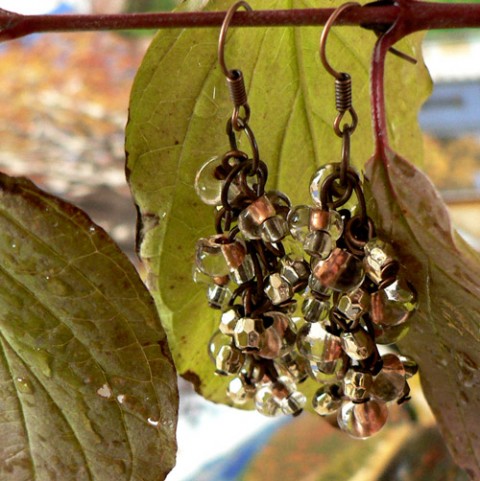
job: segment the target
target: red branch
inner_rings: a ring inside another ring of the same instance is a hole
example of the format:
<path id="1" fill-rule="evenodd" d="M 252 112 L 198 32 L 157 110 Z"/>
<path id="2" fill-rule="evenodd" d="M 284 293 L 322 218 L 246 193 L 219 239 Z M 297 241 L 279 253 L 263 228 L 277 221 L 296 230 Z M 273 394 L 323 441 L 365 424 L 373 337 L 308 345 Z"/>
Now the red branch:
<path id="1" fill-rule="evenodd" d="M 0 9 L 0 41 L 10 40 L 34 33 L 142 29 L 208 27 L 220 27 L 226 12 L 194 12 L 102 15 L 21 15 Z M 445 28 L 471 28 L 480 27 L 480 4 L 443 4 L 417 1 L 409 5 L 408 26 L 410 31 Z M 249 12 L 237 11 L 232 21 L 232 26 L 258 27 L 263 26 L 291 26 L 324 25 L 334 9 L 293 9 L 291 10 L 260 10 Z M 338 20 L 337 25 L 353 25 L 366 26 L 382 31 L 395 22 L 399 13 L 399 5 L 385 6 L 367 5 L 350 9 Z"/>

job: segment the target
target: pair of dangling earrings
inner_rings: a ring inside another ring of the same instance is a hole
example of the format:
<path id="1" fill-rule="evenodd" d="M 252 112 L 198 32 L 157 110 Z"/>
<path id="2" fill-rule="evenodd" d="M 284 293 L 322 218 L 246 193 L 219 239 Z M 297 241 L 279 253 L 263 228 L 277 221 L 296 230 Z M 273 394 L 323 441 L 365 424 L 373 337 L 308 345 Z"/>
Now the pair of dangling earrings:
<path id="1" fill-rule="evenodd" d="M 326 56 L 326 44 L 329 31 L 338 16 L 356 3 L 347 3 L 338 8 L 327 21 L 320 41 L 320 57 L 325 68 L 335 79 L 337 115 L 333 124 L 334 133 L 342 139 L 341 161 L 324 165 L 313 174 L 309 191 L 314 205 L 292 206 L 287 195 L 278 191 L 265 191 L 269 168 L 261 159 L 253 131 L 249 126 L 250 110 L 242 72 L 226 68 L 224 53 L 227 30 L 234 13 L 240 8 L 252 9 L 245 1 L 239 1 L 228 10 L 220 32 L 218 52 L 220 66 L 225 76 L 234 108 L 232 116 L 227 120 L 227 132 L 230 148 L 224 155 L 215 157 L 202 166 L 196 176 L 195 189 L 205 204 L 215 205 L 215 234 L 198 240 L 196 245 L 194 280 L 207 283 L 207 298 L 211 307 L 219 310 L 219 325 L 208 347 L 217 375 L 232 377 L 226 392 L 234 405 L 241 405 L 253 400 L 257 410 L 264 415 L 300 414 L 307 401 L 300 384 L 311 377 L 320 384 L 311 401 L 314 409 L 320 416 L 336 416 L 338 426 L 353 437 L 366 438 L 378 432 L 385 423 L 388 415 L 387 403 L 407 401 L 409 394 L 408 378 L 417 372 L 416 362 L 390 349 L 381 352 L 379 346 L 394 344 L 408 332 L 409 319 L 416 306 L 416 292 L 406 280 L 391 245 L 377 236 L 373 222 L 368 215 L 360 176 L 350 164 L 350 139 L 359 121 L 352 104 L 352 85 L 350 76 L 331 67 Z M 239 149 L 237 139 L 240 132 L 248 139 L 251 155 Z"/>

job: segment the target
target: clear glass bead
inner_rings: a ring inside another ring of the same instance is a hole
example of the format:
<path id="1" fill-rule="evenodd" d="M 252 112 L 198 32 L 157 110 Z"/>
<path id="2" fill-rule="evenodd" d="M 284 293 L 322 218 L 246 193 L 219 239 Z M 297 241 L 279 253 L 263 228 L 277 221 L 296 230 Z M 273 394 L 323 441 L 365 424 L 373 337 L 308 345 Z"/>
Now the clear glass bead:
<path id="1" fill-rule="evenodd" d="M 221 247 L 222 253 L 230 269 L 235 269 L 242 265 L 246 256 L 246 248 L 239 240 L 235 240 L 230 242 L 222 242 Z"/>
<path id="2" fill-rule="evenodd" d="M 263 347 L 259 350 L 259 355 L 264 358 L 271 359 L 275 359 L 284 356 L 293 350 L 296 340 L 296 328 L 290 317 L 282 312 L 276 311 L 271 311 L 264 314 L 264 321 L 270 324 L 265 331 L 265 339 Z"/>
<path id="3" fill-rule="evenodd" d="M 223 310 L 227 307 L 231 299 L 233 294 L 229 288 L 223 285 L 212 284 L 208 286 L 207 293 L 207 297 L 210 307 Z"/>
<path id="4" fill-rule="evenodd" d="M 322 284 L 314 275 L 310 275 L 308 281 L 308 286 L 310 290 L 320 295 L 325 296 L 330 296 L 331 292 L 330 288 L 327 287 Z"/>
<path id="5" fill-rule="evenodd" d="M 317 414 L 321 416 L 327 416 L 333 414 L 337 412 L 341 405 L 341 399 L 333 394 L 330 386 L 321 386 L 315 393 L 312 399 L 312 405 Z"/>
<path id="6" fill-rule="evenodd" d="M 330 311 L 331 306 L 330 301 L 320 300 L 315 297 L 311 296 L 307 296 L 303 302 L 302 307 L 302 312 L 305 320 L 310 323 L 325 320 L 327 319 Z"/>
<path id="7" fill-rule="evenodd" d="M 324 165 L 317 170 L 313 175 L 310 182 L 310 194 L 313 201 L 316 206 L 322 207 L 321 198 L 321 192 L 322 186 L 326 178 L 334 173 L 336 169 L 337 165 L 332 163 Z"/>
<path id="8" fill-rule="evenodd" d="M 220 179 L 218 175 L 218 170 L 223 159 L 217 155 L 206 162 L 199 170 L 196 175 L 194 184 L 196 193 L 205 204 L 212 205 L 221 205 L 221 195 L 223 187 L 225 184 L 224 180 Z"/>
<path id="9" fill-rule="evenodd" d="M 358 328 L 352 331 L 348 331 L 342 332 L 340 337 L 342 346 L 345 353 L 353 360 L 363 360 L 368 358 L 375 352 L 375 344 L 368 332 L 359 326 Z"/>
<path id="10" fill-rule="evenodd" d="M 342 349 L 340 339 L 338 336 L 331 334 L 322 327 L 321 323 L 307 323 L 298 331 L 297 342 L 297 348 L 300 353 L 309 360 L 318 362 L 327 363 L 337 360 L 342 356 Z"/>
<path id="11" fill-rule="evenodd" d="M 398 271 L 399 266 L 398 262 L 395 258 L 394 250 L 390 244 L 378 238 L 374 238 L 368 242 L 364 247 L 365 256 L 364 259 L 364 264 L 366 273 L 376 284 L 380 284 L 387 279 L 394 278 Z"/>
<path id="12" fill-rule="evenodd" d="M 243 284 L 251 280 L 255 277 L 255 269 L 253 261 L 250 255 L 248 253 L 244 259 L 241 265 L 237 268 L 231 270 L 230 276 L 233 281 L 239 285 Z"/>
<path id="13" fill-rule="evenodd" d="M 216 235 L 205 238 L 201 238 L 196 242 L 195 261 L 196 265 L 201 272 L 211 277 L 219 277 L 226 276 L 230 273 L 230 268 L 223 254 L 222 243 L 220 243 L 226 239 L 223 235 Z"/>
<path id="14" fill-rule="evenodd" d="M 410 328 L 410 322 L 408 321 L 398 325 L 389 327 L 385 326 L 375 325 L 374 332 L 375 330 L 375 342 L 380 345 L 387 345 L 394 344 L 398 342 L 406 336 Z"/>
<path id="15" fill-rule="evenodd" d="M 243 235 L 248 239 L 260 239 L 262 234 L 262 225 L 264 221 L 276 215 L 274 206 L 265 194 L 264 196 L 259 197 L 240 213 L 238 219 L 238 226 Z"/>
<path id="16" fill-rule="evenodd" d="M 336 247 L 327 259 L 323 260 L 314 258 L 312 262 L 312 274 L 323 286 L 338 292 L 347 292 L 358 288 L 363 282 L 365 276 L 362 262 L 353 256 L 353 255 L 346 250 Z"/>
<path id="17" fill-rule="evenodd" d="M 219 375 L 230 375 L 239 373 L 241 370 L 245 361 L 245 355 L 241 351 L 230 345 L 222 346 L 216 358 L 216 369 L 215 373 Z"/>
<path id="18" fill-rule="evenodd" d="M 334 240 L 337 241 L 341 236 L 343 232 L 344 228 L 344 222 L 342 216 L 338 212 L 334 210 L 329 210 L 329 222 L 327 230 Z"/>
<path id="19" fill-rule="evenodd" d="M 282 370 L 286 370 L 290 376 L 295 382 L 300 383 L 304 381 L 308 378 L 308 361 L 307 361 L 295 351 L 292 350 L 285 354 L 278 359 L 276 359 L 275 363 L 278 369 Z"/>
<path id="20" fill-rule="evenodd" d="M 394 354 L 387 354 L 382 357 L 383 365 L 381 371 L 375 376 L 372 389 L 372 394 L 377 398 L 385 402 L 393 401 L 399 398 L 402 394 L 404 390 L 406 381 L 406 374 L 404 366 L 401 360 Z"/>
<path id="21" fill-rule="evenodd" d="M 265 341 L 265 328 L 262 319 L 255 319 L 244 317 L 238 320 L 234 330 L 234 340 L 237 348 L 243 351 L 258 351 L 263 348 Z"/>
<path id="22" fill-rule="evenodd" d="M 320 230 L 328 232 L 334 241 L 338 240 L 343 233 L 344 223 L 340 214 L 334 210 L 325 210 L 317 207 L 310 209 L 310 220 L 309 225 L 310 231 L 318 231 Z"/>
<path id="23" fill-rule="evenodd" d="M 280 274 L 289 282 L 292 287 L 296 287 L 300 284 L 307 282 L 310 273 L 310 269 L 308 263 L 302 259 L 291 258 L 287 256 L 281 260 L 281 267 Z"/>
<path id="24" fill-rule="evenodd" d="M 386 422 L 388 417 L 388 410 L 386 404 L 377 400 L 373 399 L 362 403 L 355 403 L 351 401 L 343 401 L 337 415 L 337 421 L 340 428 L 354 438 L 365 439 L 379 432 Z"/>
<path id="25" fill-rule="evenodd" d="M 269 276 L 267 282 L 264 292 L 274 305 L 277 305 L 287 301 L 293 296 L 293 291 L 292 287 L 288 281 L 282 276 L 278 273 L 274 273 Z"/>
<path id="26" fill-rule="evenodd" d="M 386 327 L 395 326 L 406 322 L 417 307 L 416 299 L 416 295 L 406 282 L 399 279 L 385 288 L 373 293 L 371 297 L 371 316 L 374 323 Z"/>
<path id="27" fill-rule="evenodd" d="M 310 207 L 305 205 L 298 205 L 291 209 L 288 215 L 287 220 L 288 227 L 291 234 L 295 239 L 303 243 L 307 234 L 309 233 L 310 211 Z"/>
<path id="28" fill-rule="evenodd" d="M 405 375 L 407 380 L 417 374 L 419 367 L 416 361 L 413 359 L 407 356 L 402 355 L 401 357 L 400 355 L 400 360 L 401 360 L 405 370 Z"/>
<path id="29" fill-rule="evenodd" d="M 209 342 L 208 348 L 211 358 L 214 363 L 222 347 L 227 346 L 232 346 L 232 338 L 229 336 L 224 334 L 218 330 L 213 335 Z"/>
<path id="30" fill-rule="evenodd" d="M 343 355 L 335 361 L 329 362 L 320 362 L 310 361 L 309 366 L 309 375 L 318 382 L 324 384 L 329 384 L 336 383 L 344 377 L 348 364 L 347 357 Z"/>
<path id="31" fill-rule="evenodd" d="M 310 194 L 313 201 L 316 206 L 322 207 L 321 198 L 321 192 L 322 186 L 325 180 L 331 175 L 339 171 L 339 163 L 328 163 L 319 168 L 313 175 L 311 179 L 310 188 Z M 352 198 L 346 202 L 342 208 L 351 210 L 356 207 L 355 196 L 352 196 Z"/>
<path id="32" fill-rule="evenodd" d="M 327 231 L 312 231 L 307 234 L 304 241 L 304 246 L 305 252 L 311 256 L 321 259 L 325 259 L 330 256 L 332 252 L 335 245 L 333 239 Z"/>
<path id="33" fill-rule="evenodd" d="M 255 389 L 253 385 L 248 384 L 240 377 L 234 377 L 230 382 L 227 389 L 227 395 L 235 405 L 244 405 L 248 400 L 253 399 L 255 393 Z"/>
<path id="34" fill-rule="evenodd" d="M 360 401 L 369 397 L 373 382 L 372 376 L 370 373 L 358 371 L 354 369 L 349 369 L 346 373 L 343 379 L 343 389 L 344 395 L 353 401 Z"/>
<path id="35" fill-rule="evenodd" d="M 261 236 L 263 241 L 269 243 L 274 243 L 279 241 L 287 235 L 288 231 L 288 227 L 285 219 L 278 215 L 274 215 L 263 222 L 261 226 Z"/>
<path id="36" fill-rule="evenodd" d="M 336 310 L 346 318 L 355 321 L 361 317 L 364 313 L 368 311 L 370 304 L 370 296 L 367 292 L 360 288 L 352 292 L 341 296 L 336 305 Z"/>
<path id="37" fill-rule="evenodd" d="M 220 332 L 226 335 L 233 336 L 235 327 L 237 323 L 241 316 L 240 311 L 240 306 L 233 306 L 222 313 L 220 322 L 219 327 Z"/>
<path id="38" fill-rule="evenodd" d="M 218 285 L 224 285 L 228 284 L 229 280 L 229 276 L 217 276 L 212 279 L 212 277 L 208 275 L 203 272 L 194 264 L 192 271 L 192 277 L 193 281 L 197 284 L 205 284 L 209 285 L 213 282 Z"/>
<path id="39" fill-rule="evenodd" d="M 256 409 L 259 413 L 269 417 L 273 417 L 278 416 L 282 414 L 282 410 L 281 401 L 275 397 L 272 391 L 272 384 L 267 384 L 260 387 L 257 391 L 255 395 L 255 405 Z"/>
<path id="40" fill-rule="evenodd" d="M 294 391 L 288 395 L 285 399 L 281 401 L 281 406 L 283 414 L 297 416 L 302 412 L 307 400 L 306 396 L 302 392 L 298 391 Z"/>

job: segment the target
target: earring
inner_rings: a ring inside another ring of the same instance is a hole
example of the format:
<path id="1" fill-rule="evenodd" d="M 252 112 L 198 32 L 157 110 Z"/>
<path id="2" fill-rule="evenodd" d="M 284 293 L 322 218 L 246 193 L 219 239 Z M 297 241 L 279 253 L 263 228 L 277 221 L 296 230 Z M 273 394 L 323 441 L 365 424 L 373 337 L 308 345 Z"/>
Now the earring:
<path id="1" fill-rule="evenodd" d="M 215 206 L 215 235 L 199 239 L 196 245 L 194 280 L 207 283 L 207 296 L 210 306 L 219 310 L 219 325 L 209 344 L 209 354 L 214 364 L 216 375 L 233 376 L 226 393 L 236 406 L 254 399 L 257 410 L 265 415 L 300 414 L 307 398 L 297 390 L 296 384 L 307 377 L 304 360 L 295 352 L 297 328 L 291 316 L 296 309 L 294 294 L 306 286 L 309 270 L 308 264 L 303 260 L 294 260 L 285 255 L 284 240 L 288 233 L 287 216 L 291 206 L 290 201 L 284 193 L 276 191 L 265 192 L 268 173 L 267 165 L 260 159 L 259 148 L 249 124 L 250 112 L 242 71 L 238 69 L 227 69 L 224 58 L 226 34 L 232 17 L 238 8 L 251 9 L 245 1 L 236 2 L 228 11 L 220 31 L 218 53 L 219 63 L 226 80 L 234 108 L 226 128 L 230 149 L 222 156 L 215 157 L 202 166 L 196 176 L 195 187 L 198 194 L 205 203 Z M 246 136 L 251 154 L 239 149 L 238 135 Z"/>
<path id="2" fill-rule="evenodd" d="M 211 307 L 219 310 L 219 324 L 207 347 L 217 375 L 232 377 L 226 392 L 234 405 L 241 405 L 253 400 L 258 411 L 265 415 L 300 414 L 306 403 L 306 396 L 296 387 L 310 377 L 321 384 L 312 401 L 315 411 L 323 416 L 336 414 L 339 427 L 354 437 L 367 437 L 378 431 L 387 420 L 387 402 L 407 400 L 409 391 L 407 379 L 417 368 L 412 360 L 390 353 L 381 355 L 377 345 L 395 342 L 406 333 L 409 318 L 415 307 L 415 292 L 403 278 L 392 247 L 376 236 L 374 222 L 369 218 L 359 175 L 350 165 L 350 139 L 358 121 L 352 102 L 351 79 L 349 75 L 335 71 L 326 60 L 325 49 L 329 29 L 340 14 L 353 4 L 345 4 L 334 12 L 325 26 L 320 45 L 321 58 L 326 70 L 335 77 L 337 115 L 333 130 L 342 140 L 341 162 L 324 165 L 313 175 L 310 190 L 314 205 L 292 207 L 287 196 L 282 192 L 265 190 L 268 174 L 268 167 L 260 158 L 259 149 L 249 122 L 250 112 L 242 71 L 227 69 L 224 58 L 226 35 L 233 14 L 241 7 L 252 10 L 246 2 L 240 0 L 228 10 L 220 32 L 218 54 L 220 67 L 225 76 L 234 108 L 226 128 L 229 145 L 227 152 L 206 162 L 197 173 L 194 186 L 201 199 L 215 209 L 215 234 L 198 240 L 196 245 L 194 281 L 207 283 L 207 300 Z M 250 153 L 239 150 L 239 135 L 247 137 Z"/>
<path id="3" fill-rule="evenodd" d="M 336 415 L 339 427 L 353 437 L 366 438 L 378 432 L 386 422 L 388 414 L 387 403 L 395 401 L 400 404 L 408 399 L 409 391 L 407 379 L 418 370 L 414 361 L 391 352 L 380 355 L 379 346 L 393 344 L 406 334 L 410 317 L 416 306 L 416 295 L 411 285 L 405 280 L 392 246 L 377 236 L 373 221 L 368 217 L 365 199 L 359 175 L 350 165 L 350 139 L 357 126 L 358 118 L 352 103 L 352 80 L 348 74 L 334 70 L 326 58 L 326 42 L 331 27 L 340 14 L 358 3 L 346 3 L 337 9 L 325 24 L 320 43 L 320 57 L 325 68 L 335 79 L 336 107 L 338 113 L 333 124 L 334 133 L 342 139 L 341 162 L 324 165 L 311 177 L 310 192 L 314 206 L 297 206 L 289 212 L 288 223 L 292 235 L 303 244 L 305 252 L 310 258 L 309 286 L 302 307 L 305 323 L 298 332 L 297 345 L 300 354 L 309 360 L 309 374 L 321 384 L 313 399 L 313 407 L 320 416 Z"/>

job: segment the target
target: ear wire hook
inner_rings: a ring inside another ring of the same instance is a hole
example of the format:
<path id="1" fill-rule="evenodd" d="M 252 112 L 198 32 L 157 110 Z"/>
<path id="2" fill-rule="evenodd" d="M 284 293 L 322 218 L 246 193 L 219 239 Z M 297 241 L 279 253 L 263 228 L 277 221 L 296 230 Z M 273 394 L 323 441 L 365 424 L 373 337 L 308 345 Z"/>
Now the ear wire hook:
<path id="1" fill-rule="evenodd" d="M 346 10 L 350 8 L 360 6 L 358 2 L 347 2 L 336 9 L 331 15 L 327 21 L 322 32 L 320 43 L 320 57 L 323 65 L 327 72 L 335 78 L 335 88 L 336 106 L 338 114 L 334 122 L 334 131 L 340 137 L 345 138 L 346 134 L 352 134 L 356 127 L 358 122 L 358 117 L 352 105 L 352 92 L 351 79 L 350 75 L 344 72 L 340 72 L 334 69 L 329 62 L 326 55 L 326 46 L 329 33 L 331 28 L 340 15 Z M 350 113 L 351 119 L 351 123 L 340 126 L 346 112 Z"/>
<path id="2" fill-rule="evenodd" d="M 237 10 L 243 7 L 247 11 L 252 11 L 251 7 L 246 1 L 241 0 L 232 5 L 228 10 L 223 21 L 220 32 L 219 36 L 218 47 L 218 56 L 219 64 L 225 77 L 231 79 L 235 79 L 235 74 L 236 70 L 232 70 L 227 68 L 225 60 L 225 48 L 227 33 L 232 19 Z"/>
<path id="3" fill-rule="evenodd" d="M 226 79 L 231 99 L 234 105 L 234 111 L 231 119 L 233 128 L 238 131 L 245 128 L 250 117 L 250 108 L 248 102 L 246 90 L 242 71 L 238 69 L 228 69 L 225 60 L 225 48 L 227 33 L 233 16 L 239 8 L 245 8 L 248 12 L 253 10 L 247 2 L 242 0 L 235 3 L 228 9 L 220 30 L 218 45 L 218 59 L 220 67 Z M 244 116 L 240 117 L 240 110 L 243 106 Z"/>

